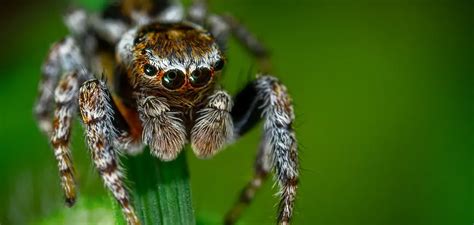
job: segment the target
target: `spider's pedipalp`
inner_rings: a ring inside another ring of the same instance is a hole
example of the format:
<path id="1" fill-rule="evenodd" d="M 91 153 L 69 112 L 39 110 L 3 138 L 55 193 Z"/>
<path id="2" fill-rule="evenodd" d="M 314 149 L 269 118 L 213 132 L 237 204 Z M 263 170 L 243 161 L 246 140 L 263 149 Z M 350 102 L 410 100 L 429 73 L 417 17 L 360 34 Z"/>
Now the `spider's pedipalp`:
<path id="1" fill-rule="evenodd" d="M 292 216 L 298 181 L 298 160 L 297 143 L 293 127 L 294 115 L 292 103 L 285 86 L 278 81 L 275 77 L 265 75 L 259 77 L 244 88 L 242 92 L 237 95 L 236 103 L 232 111 L 233 120 L 236 125 L 235 134 L 242 135 L 256 124 L 260 115 L 264 120 L 264 130 L 261 147 L 256 161 L 254 178 L 247 185 L 243 190 L 240 198 L 234 206 L 229 212 L 225 220 L 227 224 L 234 224 L 241 212 L 249 203 L 252 199 L 257 189 L 261 186 L 261 182 L 265 180 L 267 173 L 273 168 L 275 172 L 275 178 L 280 188 L 279 194 L 280 200 L 278 211 L 278 224 L 288 224 Z"/>
<path id="2" fill-rule="evenodd" d="M 212 95 L 210 96 L 207 105 L 202 109 L 197 112 L 198 117 L 191 131 L 191 143 L 193 150 L 198 157 L 203 158 L 207 158 L 214 155 L 233 139 L 233 124 L 230 112 L 232 105 L 232 99 L 225 91 L 217 91 Z"/>
<path id="3" fill-rule="evenodd" d="M 72 126 L 72 121 L 77 109 L 77 96 L 79 83 L 78 74 L 75 72 L 71 72 L 63 77 L 55 90 L 55 103 L 57 107 L 54 114 L 53 127 L 51 138 L 51 143 L 53 147 L 55 156 L 58 163 L 62 187 L 65 195 L 65 199 L 68 206 L 72 206 L 75 202 L 76 198 L 76 190 L 74 176 L 74 167 L 72 161 L 70 147 L 70 138 Z"/>
<path id="4" fill-rule="evenodd" d="M 143 127 L 142 136 L 143 142 L 149 146 L 152 154 L 165 161 L 169 161 L 175 159 L 183 148 L 187 141 L 186 136 L 186 130 L 183 122 L 180 117 L 180 113 L 171 111 L 165 100 L 152 96 L 146 96 L 148 97 L 143 97 L 138 100 L 138 110 Z"/>
<path id="5" fill-rule="evenodd" d="M 120 205 L 127 221 L 128 225 L 138 225 L 140 222 L 134 211 L 128 192 L 123 182 L 123 174 L 119 165 L 117 151 L 113 148 L 113 144 L 118 135 L 112 121 L 114 112 L 110 95 L 106 88 L 105 83 L 97 80 L 89 80 L 82 85 L 79 92 L 79 107 L 83 122 L 86 128 L 86 136 L 93 160 L 106 186 L 111 192 Z"/>

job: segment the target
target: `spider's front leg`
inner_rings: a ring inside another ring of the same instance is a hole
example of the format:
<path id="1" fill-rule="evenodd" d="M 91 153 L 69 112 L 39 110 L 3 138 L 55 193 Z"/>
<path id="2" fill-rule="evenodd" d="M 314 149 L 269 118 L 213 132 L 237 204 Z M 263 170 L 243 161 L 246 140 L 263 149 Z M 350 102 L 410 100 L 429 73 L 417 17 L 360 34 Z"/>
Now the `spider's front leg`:
<path id="1" fill-rule="evenodd" d="M 264 120 L 264 132 L 260 148 L 255 165 L 255 174 L 253 178 L 242 191 L 239 199 L 233 207 L 228 213 L 225 219 L 225 224 L 234 224 L 244 209 L 251 201 L 272 168 L 275 170 L 275 176 L 280 188 L 279 194 L 280 198 L 277 221 L 279 225 L 288 225 L 292 216 L 298 181 L 298 161 L 297 142 L 293 128 L 294 114 L 291 100 L 287 92 L 286 87 L 279 82 L 275 77 L 269 76 L 261 76 L 249 84 L 237 95 L 232 112 L 236 135 L 242 135 L 254 126 L 262 116 Z"/>
<path id="2" fill-rule="evenodd" d="M 129 225 L 138 225 L 140 222 L 134 211 L 128 192 L 123 181 L 123 174 L 119 165 L 118 158 L 118 154 L 112 145 L 117 138 L 117 131 L 113 124 L 114 115 L 113 102 L 104 82 L 96 80 L 89 80 L 81 86 L 79 94 L 79 107 L 83 122 L 86 128 L 86 135 L 93 160 L 106 186 L 111 192 L 120 205 L 127 221 Z"/>

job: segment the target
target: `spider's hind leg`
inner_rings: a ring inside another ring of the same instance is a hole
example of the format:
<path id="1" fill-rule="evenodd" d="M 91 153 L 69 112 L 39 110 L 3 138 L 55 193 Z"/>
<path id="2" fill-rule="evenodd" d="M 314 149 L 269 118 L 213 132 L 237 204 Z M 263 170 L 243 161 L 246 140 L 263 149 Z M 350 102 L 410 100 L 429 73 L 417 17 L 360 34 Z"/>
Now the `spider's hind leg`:
<path id="1" fill-rule="evenodd" d="M 62 40 L 54 44 L 51 48 L 44 63 L 43 63 L 41 71 L 42 75 L 39 85 L 38 90 L 38 96 L 35 104 L 34 111 L 35 116 L 39 127 L 42 132 L 47 135 L 51 135 L 52 130 L 52 126 L 51 119 L 53 113 L 54 97 L 54 90 L 60 78 L 61 73 L 60 48 L 64 47 L 66 41 Z"/>
<path id="2" fill-rule="evenodd" d="M 57 107 L 54 114 L 53 129 L 51 137 L 51 143 L 53 147 L 55 156 L 58 163 L 61 181 L 61 185 L 64 191 L 66 203 L 68 206 L 72 206 L 75 202 L 76 198 L 76 192 L 74 176 L 74 167 L 72 161 L 71 153 L 69 145 L 73 119 L 77 109 L 77 94 L 80 83 L 77 72 L 71 72 L 63 77 L 60 82 L 54 93 Z"/>
<path id="3" fill-rule="evenodd" d="M 255 164 L 255 173 L 253 178 L 245 187 L 242 191 L 240 197 L 233 207 L 228 213 L 225 219 L 225 224 L 234 224 L 244 209 L 249 204 L 272 168 L 275 172 L 275 177 L 280 189 L 279 192 L 280 200 L 277 220 L 279 224 L 284 225 L 289 224 L 292 215 L 298 180 L 298 167 L 297 144 L 295 134 L 292 127 L 294 119 L 294 114 L 291 100 L 284 85 L 279 82 L 275 77 L 269 76 L 260 76 L 254 81 L 247 85 L 236 97 L 234 107 L 231 112 L 233 119 L 236 135 L 242 135 L 255 125 L 261 117 L 264 119 L 264 131 L 261 146 Z"/>
<path id="4" fill-rule="evenodd" d="M 61 181 L 66 200 L 67 206 L 73 206 L 76 197 L 75 184 L 73 173 L 74 168 L 72 163 L 69 142 L 73 118 L 77 109 L 77 96 L 78 88 L 87 75 L 83 68 L 84 62 L 82 55 L 76 43 L 72 37 L 68 37 L 56 43 L 51 49 L 44 64 L 42 69 L 43 75 L 40 85 L 39 96 L 35 108 L 35 113 L 40 128 L 45 134 L 49 136 L 59 168 Z M 55 106 L 53 122 L 51 117 L 53 113 L 53 106 Z"/>
<path id="5" fill-rule="evenodd" d="M 266 73 L 271 72 L 272 66 L 269 57 L 270 55 L 268 49 L 264 45 L 253 33 L 249 31 L 245 25 L 229 14 L 221 15 L 212 14 L 208 16 L 206 23 L 209 27 L 209 30 L 215 38 L 221 50 L 225 50 L 227 48 L 226 45 L 231 34 L 250 54 L 251 54 L 256 58 L 259 64 L 259 70 Z"/>

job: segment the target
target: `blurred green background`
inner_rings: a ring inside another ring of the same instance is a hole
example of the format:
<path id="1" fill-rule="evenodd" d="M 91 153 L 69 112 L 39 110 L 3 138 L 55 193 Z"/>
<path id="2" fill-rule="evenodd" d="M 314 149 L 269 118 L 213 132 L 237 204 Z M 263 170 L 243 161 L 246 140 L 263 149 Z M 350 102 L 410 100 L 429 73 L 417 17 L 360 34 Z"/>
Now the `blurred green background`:
<path id="1" fill-rule="evenodd" d="M 472 1 L 384 0 L 291 1 L 277 0 L 213 0 L 210 5 L 214 12 L 230 12 L 245 23 L 271 50 L 276 73 L 287 86 L 294 100 L 297 115 L 296 130 L 300 144 L 301 182 L 293 224 L 373 225 L 422 224 L 470 225 L 474 223 L 474 155 L 474 5 Z M 32 106 L 36 96 L 40 65 L 51 43 L 67 34 L 61 16 L 68 2 L 55 0 L 36 1 L 21 0 L 4 2 L 0 8 L 0 103 L 0 224 L 67 224 L 71 221 L 85 225 L 93 221 L 102 224 L 112 223 L 111 204 L 92 166 L 85 146 L 81 126 L 77 123 L 73 140 L 73 151 L 80 187 L 79 205 L 71 209 L 64 208 L 54 159 L 46 138 L 39 133 L 32 116 Z M 252 167 L 261 129 L 256 129 L 211 160 L 198 160 L 188 150 L 194 205 L 197 217 L 218 222 L 235 199 L 240 189 L 252 175 Z M 229 47 L 229 57 L 223 85 L 231 92 L 236 93 L 256 64 L 233 40 Z M 273 224 L 277 200 L 269 180 L 241 220 L 246 224 Z M 79 2 L 92 9 L 98 9 L 104 0 Z"/>

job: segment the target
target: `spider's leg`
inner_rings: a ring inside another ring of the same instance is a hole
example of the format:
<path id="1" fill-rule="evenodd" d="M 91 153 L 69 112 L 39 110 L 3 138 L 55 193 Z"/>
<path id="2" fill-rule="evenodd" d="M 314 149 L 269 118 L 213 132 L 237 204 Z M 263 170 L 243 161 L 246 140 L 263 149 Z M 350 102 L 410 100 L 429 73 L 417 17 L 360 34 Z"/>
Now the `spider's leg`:
<path id="1" fill-rule="evenodd" d="M 191 143 L 193 150 L 198 157 L 203 158 L 208 158 L 214 155 L 233 139 L 234 132 L 232 118 L 230 113 L 232 106 L 232 99 L 225 91 L 219 90 L 209 97 L 208 101 L 206 106 L 198 111 L 196 121 L 191 131 Z"/>
<path id="2" fill-rule="evenodd" d="M 182 21 L 184 17 L 183 12 L 183 7 L 181 1 L 173 0 L 122 0 L 117 3 L 110 5 L 114 8 L 117 8 L 118 14 L 121 14 L 128 23 L 135 25 L 141 25 L 156 21 L 165 22 L 177 22 Z"/>
<path id="3" fill-rule="evenodd" d="M 261 42 L 241 23 L 236 19 L 230 15 L 210 15 L 207 19 L 210 31 L 216 39 L 220 47 L 225 50 L 229 35 L 232 34 L 252 55 L 256 57 L 260 65 L 260 69 L 264 72 L 271 72 L 271 64 L 269 60 L 269 53 L 265 46 Z"/>
<path id="4" fill-rule="evenodd" d="M 72 118 L 77 110 L 77 93 L 80 83 L 84 80 L 87 75 L 86 71 L 82 68 L 84 61 L 78 46 L 72 37 L 67 37 L 54 45 L 53 45 L 43 66 L 43 78 L 40 87 L 40 92 L 38 100 L 36 104 L 35 111 L 39 124 L 41 130 L 49 136 L 59 166 L 62 188 L 63 186 L 66 202 L 69 206 L 73 205 L 76 197 L 73 168 L 69 146 L 69 142 Z M 56 109 L 54 113 L 54 120 L 50 121 L 54 102 Z M 58 84 L 61 74 L 64 74 L 61 79 Z"/>
<path id="5" fill-rule="evenodd" d="M 86 135 L 94 163 L 107 188 L 111 191 L 113 195 L 121 207 L 125 217 L 129 225 L 134 225 L 141 224 L 134 210 L 128 192 L 123 181 L 123 174 L 119 165 L 118 158 L 118 153 L 113 147 L 113 143 L 117 136 L 117 132 L 113 123 L 114 115 L 113 104 L 109 93 L 104 82 L 96 80 L 89 80 L 82 85 L 79 92 L 79 107 L 83 122 L 86 128 Z"/>
<path id="6" fill-rule="evenodd" d="M 190 7 L 188 8 L 187 13 L 187 19 L 192 22 L 201 25 L 203 25 L 207 16 L 208 10 L 207 0 L 193 0 Z"/>
<path id="7" fill-rule="evenodd" d="M 254 177 L 246 186 L 242 191 L 241 197 L 227 215 L 226 224 L 234 224 L 242 211 L 251 201 L 255 193 L 267 176 L 268 172 L 273 168 L 275 172 L 275 177 L 280 189 L 279 193 L 280 199 L 278 211 L 278 224 L 289 224 L 292 215 L 298 180 L 298 157 L 296 137 L 292 126 L 294 119 L 293 107 L 285 86 L 278 81 L 275 77 L 269 76 L 260 76 L 254 81 L 247 85 L 241 93 L 237 95 L 232 113 L 236 135 L 242 135 L 256 124 L 261 114 L 264 120 L 264 132 L 261 147 L 256 160 Z"/>
<path id="8" fill-rule="evenodd" d="M 120 17 L 106 17 L 110 15 L 104 15 L 92 14 L 89 19 L 90 26 L 98 36 L 112 46 L 114 46 L 120 39 L 123 34 L 129 29 L 129 25 Z"/>
<path id="9" fill-rule="evenodd" d="M 51 117 L 53 112 L 54 94 L 54 90 L 60 78 L 61 70 L 61 65 L 59 57 L 60 53 L 60 49 L 62 45 L 66 42 L 63 40 L 56 43 L 52 46 L 42 67 L 42 75 L 41 80 L 39 84 L 39 92 L 37 100 L 35 104 L 34 113 L 41 131 L 49 136 L 52 132 L 52 128 Z"/>
<path id="10" fill-rule="evenodd" d="M 255 161 L 254 166 L 254 174 L 252 178 L 241 191 L 241 192 L 237 200 L 230 210 L 227 213 L 225 219 L 224 224 L 229 225 L 235 224 L 236 222 L 254 198 L 256 193 L 267 179 L 272 166 L 271 167 L 270 149 L 267 143 L 262 142 Z"/>
<path id="11" fill-rule="evenodd" d="M 185 16 L 184 15 L 184 10 L 181 1 L 169 0 L 154 0 L 156 6 L 154 11 L 157 12 L 157 16 L 155 19 L 159 20 L 161 22 L 179 22 L 183 20 Z"/>
<path id="12" fill-rule="evenodd" d="M 229 24 L 224 20 L 222 16 L 212 14 L 211 13 L 206 20 L 209 32 L 212 34 L 216 41 L 220 49 L 224 52 L 226 51 L 227 47 L 228 40 L 231 33 L 232 32 Z"/>
<path id="13" fill-rule="evenodd" d="M 74 167 L 71 159 L 70 142 L 70 137 L 73 117 L 74 117 L 77 110 L 77 95 L 80 83 L 77 72 L 72 72 L 67 74 L 62 78 L 54 92 L 56 108 L 54 115 L 53 129 L 51 137 L 51 143 L 53 147 L 55 156 L 57 160 L 60 173 L 61 183 L 64 192 L 67 205 L 71 206 L 75 203 L 76 195 L 74 175 Z"/>
<path id="14" fill-rule="evenodd" d="M 162 160 L 167 161 L 175 159 L 186 143 L 186 130 L 180 114 L 176 112 L 172 112 L 164 99 L 152 96 L 144 96 L 138 99 L 138 108 L 139 116 L 143 126 L 142 136 L 143 142 L 149 146 L 152 154 Z"/>

